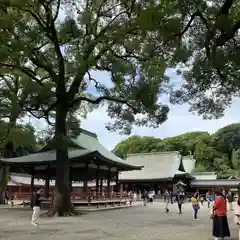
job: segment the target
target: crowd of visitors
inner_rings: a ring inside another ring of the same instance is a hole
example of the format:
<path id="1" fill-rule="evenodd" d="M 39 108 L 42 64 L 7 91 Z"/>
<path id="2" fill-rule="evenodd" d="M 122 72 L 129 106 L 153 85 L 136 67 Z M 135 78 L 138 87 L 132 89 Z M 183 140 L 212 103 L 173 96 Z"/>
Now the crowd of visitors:
<path id="1" fill-rule="evenodd" d="M 193 219 L 198 220 L 199 211 L 204 204 L 205 199 L 207 203 L 207 206 L 210 210 L 210 216 L 213 221 L 212 235 L 214 238 L 214 240 L 221 240 L 226 237 L 230 237 L 230 233 L 227 216 L 227 211 L 232 211 L 234 216 L 234 221 L 238 228 L 239 236 L 239 240 L 240 240 L 240 198 L 234 201 L 234 195 L 231 191 L 227 191 L 218 189 L 214 191 L 207 191 L 205 197 L 197 191 L 193 194 L 189 200 L 192 206 L 193 212 Z M 176 193 L 166 190 L 163 195 L 165 211 L 168 213 L 170 212 L 170 204 L 177 203 L 179 214 L 182 214 L 182 206 L 189 196 L 185 192 L 183 188 L 179 188 Z M 34 193 L 33 193 L 31 201 L 31 206 L 33 210 L 32 215 L 32 224 L 37 226 L 40 212 L 40 207 L 43 194 L 43 189 L 40 189 Z M 144 206 L 147 206 L 148 203 L 153 204 L 155 197 L 155 191 L 153 190 L 148 191 L 143 189 L 141 196 Z M 137 193 L 130 191 L 128 194 L 131 202 L 135 202 L 137 199 Z M 6 191 L 5 196 L 6 203 L 12 203 L 14 196 L 10 195 L 8 191 Z"/>
<path id="2" fill-rule="evenodd" d="M 198 214 L 200 209 L 204 204 L 204 200 L 208 201 L 207 202 L 207 206 L 210 210 L 210 216 L 213 221 L 212 235 L 214 238 L 214 240 L 221 240 L 226 238 L 224 237 L 230 237 L 230 233 L 227 216 L 227 211 L 233 211 L 234 219 L 235 223 L 239 229 L 239 240 L 240 240 L 240 198 L 234 203 L 234 196 L 232 192 L 218 189 L 214 191 L 208 191 L 205 196 L 199 194 L 199 192 L 196 192 L 191 196 L 190 201 L 192 205 L 193 211 L 193 219 L 198 221 Z M 182 212 L 182 204 L 186 201 L 187 197 L 183 189 L 179 189 L 174 195 L 170 190 L 165 190 L 163 195 L 165 211 L 169 214 L 170 210 L 169 203 L 173 204 L 174 200 L 177 204 L 180 215 Z M 149 196 L 153 196 L 144 190 L 142 194 L 143 201 L 145 206 L 146 206 L 148 202 L 153 202 L 153 200 L 150 200 Z"/>

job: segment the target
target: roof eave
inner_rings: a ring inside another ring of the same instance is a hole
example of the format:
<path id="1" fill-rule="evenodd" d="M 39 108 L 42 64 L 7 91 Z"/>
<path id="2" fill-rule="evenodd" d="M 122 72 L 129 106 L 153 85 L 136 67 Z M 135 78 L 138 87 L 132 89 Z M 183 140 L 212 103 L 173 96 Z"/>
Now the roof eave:
<path id="1" fill-rule="evenodd" d="M 109 163 L 114 165 L 119 168 L 120 171 L 129 171 L 136 170 L 140 170 L 145 166 L 136 166 L 126 163 L 116 161 L 112 159 L 107 158 L 100 153 L 101 152 L 96 151 L 95 152 L 97 156 L 98 157 L 103 161 L 107 161 Z"/>
<path id="2" fill-rule="evenodd" d="M 160 181 L 158 182 L 165 181 L 172 181 L 173 178 L 171 177 L 167 177 L 165 178 L 153 178 L 143 179 L 145 178 L 139 179 L 129 179 L 125 178 L 127 179 L 121 179 L 120 177 L 119 181 L 122 182 L 152 182 L 157 181 L 155 182 Z"/>

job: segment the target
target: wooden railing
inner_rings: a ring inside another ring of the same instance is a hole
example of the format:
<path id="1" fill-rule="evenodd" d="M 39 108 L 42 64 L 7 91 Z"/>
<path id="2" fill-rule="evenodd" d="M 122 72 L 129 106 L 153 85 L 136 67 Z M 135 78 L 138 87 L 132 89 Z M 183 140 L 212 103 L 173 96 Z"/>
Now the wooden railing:
<path id="1" fill-rule="evenodd" d="M 91 193 L 93 192 L 86 193 L 80 192 L 82 193 L 77 192 L 73 192 L 71 195 L 71 199 L 74 200 L 79 200 L 92 202 L 90 201 L 99 201 L 118 200 L 127 200 L 131 198 L 125 193 L 113 192 L 115 193 Z M 27 201 L 31 199 L 32 194 L 28 192 L 22 192 L 18 193 L 14 193 L 14 199 L 17 200 Z M 49 197 L 48 200 L 51 200 L 52 198 L 53 197 Z M 52 193 L 49 195 L 51 196 L 54 194 Z"/>

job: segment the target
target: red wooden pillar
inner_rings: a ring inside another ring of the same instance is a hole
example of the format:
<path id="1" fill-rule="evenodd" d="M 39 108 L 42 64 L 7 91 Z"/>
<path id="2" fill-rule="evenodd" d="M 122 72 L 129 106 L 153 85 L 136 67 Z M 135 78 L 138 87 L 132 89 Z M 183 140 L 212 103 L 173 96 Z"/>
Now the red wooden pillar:
<path id="1" fill-rule="evenodd" d="M 33 195 L 34 189 L 34 173 L 32 173 L 31 177 L 31 181 L 30 190 L 32 195 Z"/>
<path id="2" fill-rule="evenodd" d="M 102 195 L 103 191 L 103 178 L 100 178 L 100 192 Z"/>
<path id="3" fill-rule="evenodd" d="M 71 165 L 69 168 L 69 189 L 71 197 L 72 195 L 72 190 L 73 192 L 72 183 L 73 176 L 72 178 L 73 170 Z"/>
<path id="4" fill-rule="evenodd" d="M 99 192 L 99 175 L 100 167 L 98 164 L 96 172 L 96 196 L 98 196 Z"/>
<path id="5" fill-rule="evenodd" d="M 44 197 L 47 198 L 49 197 L 50 181 L 50 169 L 48 165 L 48 168 L 46 172 L 45 179 L 44 193 Z"/>
<path id="6" fill-rule="evenodd" d="M 120 188 L 119 179 L 119 171 L 117 171 L 116 174 L 116 191 L 117 193 L 120 192 Z"/>
<path id="7" fill-rule="evenodd" d="M 85 194 L 86 198 L 88 198 L 88 162 L 85 166 L 85 176 L 83 189 Z"/>
<path id="8" fill-rule="evenodd" d="M 111 181 L 111 168 L 108 169 L 107 182 L 107 191 L 109 194 L 110 196 L 111 192 L 111 183 L 110 185 Z"/>

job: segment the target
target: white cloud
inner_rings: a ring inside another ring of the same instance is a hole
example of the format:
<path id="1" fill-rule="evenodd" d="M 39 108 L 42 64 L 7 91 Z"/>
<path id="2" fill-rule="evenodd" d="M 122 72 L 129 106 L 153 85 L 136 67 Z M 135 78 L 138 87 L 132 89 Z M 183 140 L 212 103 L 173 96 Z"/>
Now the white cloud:
<path id="1" fill-rule="evenodd" d="M 170 112 L 167 121 L 158 128 L 154 129 L 142 127 L 134 127 L 131 135 L 149 136 L 153 136 L 159 138 L 164 138 L 173 136 L 187 132 L 194 131 L 207 131 L 212 133 L 224 126 L 239 121 L 239 111 L 240 99 L 235 99 L 231 107 L 232 108 L 227 109 L 224 117 L 220 119 L 216 120 L 202 120 L 202 118 L 198 116 L 195 116 L 188 112 L 188 105 L 178 106 L 171 106 Z M 107 115 L 104 106 L 95 110 L 89 114 L 86 120 L 82 121 L 82 125 L 81 127 L 97 134 L 100 142 L 110 150 L 120 141 L 129 137 L 120 135 L 116 132 L 110 132 L 105 128 L 105 124 L 111 119 Z M 109 75 L 103 72 L 92 72 L 94 78 L 95 78 L 102 83 L 110 83 Z M 48 125 L 45 121 L 32 120 L 31 124 L 34 124 L 37 130 L 42 130 L 47 129 Z M 169 69 L 167 73 L 170 77 L 174 79 L 174 82 L 178 82 L 181 81 L 181 77 L 176 75 L 173 69 Z"/>
<path id="2" fill-rule="evenodd" d="M 187 132 L 194 131 L 207 131 L 212 133 L 224 126 L 239 121 L 239 117 L 237 113 L 240 100 L 233 101 L 232 108 L 227 109 L 224 117 L 220 119 L 216 120 L 203 120 L 200 116 L 195 116 L 188 112 L 188 105 L 180 106 L 172 106 L 169 116 L 167 121 L 158 128 L 154 129 L 142 127 L 134 127 L 131 135 L 149 136 L 153 136 L 159 138 L 164 138 L 173 136 Z M 115 132 L 109 132 L 105 127 L 105 123 L 110 120 L 104 108 L 99 108 L 88 115 L 87 119 L 82 122 L 82 127 L 97 134 L 100 142 L 110 150 L 120 141 L 127 138 L 129 136 L 122 136 Z"/>
<path id="3" fill-rule="evenodd" d="M 201 117 L 192 115 L 188 110 L 188 105 L 178 106 L 171 106 L 170 112 L 167 121 L 158 128 L 154 129 L 142 127 L 134 127 L 131 135 L 152 136 L 160 138 L 164 138 L 173 136 L 187 132 L 194 131 L 203 131 L 214 132 L 220 128 L 226 125 L 239 121 L 238 111 L 240 100 L 236 99 L 232 104 L 231 108 L 227 109 L 224 117 L 220 119 L 216 120 L 203 120 Z M 110 132 L 105 128 L 105 124 L 110 120 L 106 112 L 104 107 L 96 110 L 88 115 L 87 119 L 82 122 L 82 127 L 96 133 L 101 143 L 107 147 L 110 150 L 120 141 L 127 138 L 129 136 L 122 136 L 115 132 Z M 171 79 L 173 83 L 178 84 L 181 82 L 181 77 L 176 74 L 174 69 L 168 69 L 166 73 Z M 94 78 L 105 84 L 109 80 L 110 82 L 109 76 L 103 72 L 94 72 Z"/>

